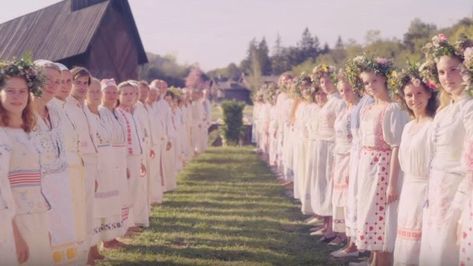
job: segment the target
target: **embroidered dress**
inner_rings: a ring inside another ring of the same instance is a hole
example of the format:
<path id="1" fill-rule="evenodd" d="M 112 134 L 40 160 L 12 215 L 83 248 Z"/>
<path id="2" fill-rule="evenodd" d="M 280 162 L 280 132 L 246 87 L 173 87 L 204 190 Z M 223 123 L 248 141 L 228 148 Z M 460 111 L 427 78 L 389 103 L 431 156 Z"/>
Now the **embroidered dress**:
<path id="1" fill-rule="evenodd" d="M 175 190 L 177 186 L 177 182 L 176 177 L 177 175 L 176 162 L 177 140 L 178 142 L 175 120 L 175 115 L 171 110 L 170 117 L 170 122 L 166 125 L 167 131 L 167 139 L 171 144 L 171 148 L 165 151 L 164 160 L 165 168 L 164 166 L 165 172 L 165 191 L 171 191 Z M 202 147 L 200 146 L 201 142 L 200 141 L 198 145 L 199 147 L 198 151 L 202 151 Z M 201 135 L 199 132 L 199 138 Z"/>
<path id="2" fill-rule="evenodd" d="M 352 139 L 350 152 L 349 167 L 349 177 L 347 193 L 347 200 L 345 220 L 346 232 L 345 232 L 347 236 L 355 239 L 357 236 L 356 224 L 357 210 L 357 200 L 358 178 L 358 169 L 361 150 L 361 140 L 359 135 L 360 111 L 366 106 L 373 103 L 372 97 L 365 95 L 360 100 L 356 106 L 350 111 L 350 122 Z"/>
<path id="3" fill-rule="evenodd" d="M 48 203 L 43 194 L 41 187 L 41 175 L 39 154 L 37 149 L 31 140 L 30 136 L 21 129 L 4 128 L 8 136 L 8 143 L 11 153 L 8 177 L 15 205 L 16 213 L 14 219 L 18 228 L 28 247 L 29 253 L 29 258 L 23 265 L 53 265 L 48 228 L 48 216 L 47 212 L 50 208 Z"/>
<path id="4" fill-rule="evenodd" d="M 358 199 L 357 210 L 357 227 L 358 235 L 356 242 L 358 249 L 363 250 L 392 252 L 394 248 L 394 240 L 396 235 L 397 211 L 397 201 L 388 205 L 386 195 L 388 184 L 392 148 L 400 146 L 399 145 L 403 128 L 408 119 L 407 114 L 394 102 L 383 107 L 379 107 L 374 105 L 367 106 L 362 112 L 360 118 L 360 132 L 362 149 L 359 162 L 358 177 L 358 190 L 357 195 Z"/>
<path id="5" fill-rule="evenodd" d="M 107 127 L 106 123 L 98 114 L 92 113 L 88 107 L 85 107 L 86 114 L 91 127 L 95 143 L 97 144 L 98 153 L 97 160 L 98 171 L 97 178 L 97 187 L 95 191 L 94 208 L 94 218 L 95 222 L 94 229 L 94 243 L 101 241 L 108 241 L 120 236 L 123 232 L 123 224 L 121 221 L 121 208 L 118 182 L 115 181 L 119 176 L 114 175 L 115 171 L 114 150 L 112 146 L 112 136 L 114 128 Z M 120 130 L 120 127 L 114 130 Z"/>
<path id="6" fill-rule="evenodd" d="M 428 175 L 431 151 L 429 143 L 429 137 L 432 121 L 423 122 L 422 127 L 417 127 L 413 130 L 416 122 L 412 121 L 407 124 L 403 131 L 402 138 L 399 150 L 399 157 L 400 165 L 404 175 L 402 189 L 399 200 L 397 234 L 394 252 L 394 261 L 395 265 L 418 265 L 419 261 L 420 245 L 422 225 L 422 215 L 427 195 Z"/>
<path id="7" fill-rule="evenodd" d="M 466 196 L 472 192 L 463 191 L 469 187 L 461 183 L 465 181 L 465 170 L 461 163 L 464 141 L 472 136 L 473 122 L 473 103 L 470 96 L 465 93 L 461 98 L 442 109 L 437 113 L 433 121 L 431 138 L 432 152 L 432 157 L 429 174 L 427 203 L 424 209 L 424 218 L 422 226 L 422 233 L 420 259 L 420 265 L 459 265 L 459 250 L 457 243 L 457 236 L 458 222 L 460 218 L 460 209 L 464 207 Z"/>
<path id="8" fill-rule="evenodd" d="M 114 209 L 119 208 L 119 225 L 116 220 L 112 218 L 108 222 L 108 224 L 113 223 L 108 227 L 112 228 L 121 226 L 120 230 L 103 230 L 105 239 L 124 235 L 126 233 L 127 227 L 126 223 L 130 205 L 130 195 L 126 173 L 127 151 L 125 141 L 126 129 L 120 124 L 119 113 L 115 110 L 110 110 L 103 106 L 99 107 L 100 118 L 105 127 L 111 134 L 111 151 L 106 155 L 101 157 L 111 163 L 111 178 L 110 182 L 115 183 L 115 187 L 111 187 L 108 191 L 118 190 L 119 197 L 109 204 L 116 205 L 118 206 L 111 208 Z"/>
<path id="9" fill-rule="evenodd" d="M 315 214 L 322 216 L 332 216 L 332 196 L 333 184 L 334 156 L 333 151 L 335 144 L 335 135 L 334 124 L 336 116 L 340 113 L 344 106 L 344 102 L 340 98 L 337 92 L 332 94 L 328 95 L 328 102 L 320 109 L 319 116 L 319 124 L 316 137 L 316 141 L 313 155 L 315 160 L 314 166 L 309 173 L 312 181 L 311 185 L 311 206 Z"/>
<path id="10" fill-rule="evenodd" d="M 70 180 L 72 195 L 71 193 L 73 206 L 75 224 L 76 226 L 75 233 L 77 241 L 82 242 L 86 239 L 87 236 L 86 219 L 85 180 L 85 169 L 83 161 L 80 155 L 79 147 L 80 143 L 79 138 L 78 127 L 71 118 L 71 115 L 75 110 L 74 106 L 69 104 L 66 106 L 65 101 L 61 104 L 55 105 L 61 107 L 58 110 L 62 118 L 61 119 L 62 123 L 60 123 L 61 129 L 63 136 L 64 145 L 68 167 L 68 173 Z"/>
<path id="11" fill-rule="evenodd" d="M 333 209 L 333 232 L 345 232 L 345 212 L 347 201 L 347 194 L 349 174 L 349 166 L 351 143 L 352 139 L 350 121 L 351 113 L 347 106 L 343 111 L 338 115 L 334 123 L 335 135 L 334 161 L 335 165 L 334 168 L 332 201 Z"/>
<path id="12" fill-rule="evenodd" d="M 140 226 L 149 226 L 149 218 L 146 214 L 149 207 L 148 205 L 143 203 L 143 197 L 140 195 L 141 191 L 146 191 L 146 175 L 142 175 L 140 170 L 142 161 L 143 147 L 139 134 L 140 130 L 138 124 L 131 113 L 129 109 L 125 109 L 122 107 L 118 107 L 116 111 L 120 114 L 119 118 L 121 123 L 126 129 L 127 159 L 127 171 L 129 175 L 128 182 L 131 198 L 131 207 L 128 213 L 124 213 L 125 216 L 128 215 L 129 221 L 128 226 L 130 227 L 135 225 Z"/>
<path id="13" fill-rule="evenodd" d="M 462 224 L 461 222 L 462 227 L 460 237 L 460 264 L 458 265 L 465 266 L 473 266 L 473 195 L 472 193 L 465 209 L 462 214 Z M 470 188 L 473 182 L 470 175 Z"/>
<path id="14" fill-rule="evenodd" d="M 93 241 L 95 235 L 94 230 L 96 223 L 94 216 L 95 187 L 95 183 L 97 179 L 98 170 L 97 165 L 97 157 L 98 149 L 95 143 L 91 126 L 86 114 L 83 103 L 71 96 L 66 97 L 65 109 L 67 114 L 72 121 L 79 136 L 79 152 L 85 168 L 85 193 L 86 231 L 87 237 L 83 244 L 83 256 L 86 257 L 90 246 L 94 245 Z"/>
<path id="15" fill-rule="evenodd" d="M 2 127 L 0 129 L 0 218 L 0 256 L 2 263 L 6 265 L 17 265 L 18 263 L 16 253 L 15 241 L 13 233 L 12 221 L 15 215 L 15 205 L 8 177 L 10 160 L 11 160 L 11 148 L 8 144 L 8 137 Z"/>
<path id="16" fill-rule="evenodd" d="M 60 113 L 62 111 L 53 106 L 48 106 L 49 117 L 46 121 L 37 114 L 37 123 L 36 127 L 31 134 L 33 142 L 39 148 L 42 173 L 42 189 L 45 196 L 51 205 L 51 209 L 48 213 L 49 217 L 49 232 L 51 237 L 52 255 L 55 264 L 73 264 L 78 258 L 78 242 L 75 230 L 76 227 L 73 206 L 73 201 L 71 185 L 68 169 L 66 155 L 61 127 L 62 121 Z"/>

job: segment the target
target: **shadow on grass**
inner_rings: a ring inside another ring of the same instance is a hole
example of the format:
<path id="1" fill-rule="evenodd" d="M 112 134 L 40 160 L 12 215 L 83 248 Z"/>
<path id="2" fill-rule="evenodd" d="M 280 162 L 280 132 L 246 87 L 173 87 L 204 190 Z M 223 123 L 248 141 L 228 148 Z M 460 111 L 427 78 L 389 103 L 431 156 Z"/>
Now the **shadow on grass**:
<path id="1" fill-rule="evenodd" d="M 301 222 L 304 218 L 295 202 L 285 196 L 285 190 L 280 186 L 266 164 L 260 160 L 250 147 L 225 148 L 211 148 L 190 163 L 179 175 L 178 191 L 166 194 L 166 199 L 162 205 L 153 209 L 150 228 L 135 238 L 125 250 L 106 252 L 107 258 L 101 265 L 253 265 L 337 265 L 332 261 L 328 261 L 329 250 L 326 245 L 316 243 L 318 239 L 308 235 L 309 227 Z"/>

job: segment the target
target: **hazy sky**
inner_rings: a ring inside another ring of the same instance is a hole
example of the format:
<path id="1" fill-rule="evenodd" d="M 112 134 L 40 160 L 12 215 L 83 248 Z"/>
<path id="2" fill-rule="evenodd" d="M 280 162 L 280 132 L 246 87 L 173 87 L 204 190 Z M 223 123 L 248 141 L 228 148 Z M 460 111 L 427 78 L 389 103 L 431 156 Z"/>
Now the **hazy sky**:
<path id="1" fill-rule="evenodd" d="M 383 37 L 402 37 L 412 20 L 417 17 L 426 22 L 433 23 L 440 27 L 451 25 L 464 17 L 473 15 L 473 2 L 469 0 L 129 0 L 146 51 L 162 54 L 174 54 L 180 63 L 197 63 L 206 70 L 225 66 L 231 62 L 239 62 L 245 56 L 249 41 L 253 38 L 260 39 L 265 36 L 271 49 L 278 33 L 281 37 L 283 45 L 295 45 L 299 39 L 304 28 L 309 27 L 311 33 L 316 35 L 322 43 L 326 42 L 332 46 L 340 34 L 344 40 L 353 39 L 363 43 L 367 30 L 380 30 Z M 55 0 L 13 0 L 3 4 L 0 10 L 0 23 L 59 1 Z"/>

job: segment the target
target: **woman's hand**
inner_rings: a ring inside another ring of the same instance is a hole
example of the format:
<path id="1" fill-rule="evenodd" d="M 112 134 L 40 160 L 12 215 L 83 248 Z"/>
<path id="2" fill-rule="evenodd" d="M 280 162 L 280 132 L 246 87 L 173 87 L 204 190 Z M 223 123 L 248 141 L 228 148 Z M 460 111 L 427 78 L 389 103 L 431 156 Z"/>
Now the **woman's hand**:
<path id="1" fill-rule="evenodd" d="M 155 157 L 155 151 L 151 149 L 149 155 L 151 159 L 154 159 Z"/>
<path id="2" fill-rule="evenodd" d="M 13 220 L 12 222 L 13 230 L 15 242 L 17 257 L 19 264 L 23 264 L 24 263 L 28 260 L 29 256 L 29 250 L 28 246 L 26 242 L 19 231 L 17 226 L 15 222 Z"/>
<path id="3" fill-rule="evenodd" d="M 399 194 L 397 188 L 394 186 L 388 186 L 386 193 L 387 204 L 393 203 L 394 202 L 398 200 L 399 196 Z"/>

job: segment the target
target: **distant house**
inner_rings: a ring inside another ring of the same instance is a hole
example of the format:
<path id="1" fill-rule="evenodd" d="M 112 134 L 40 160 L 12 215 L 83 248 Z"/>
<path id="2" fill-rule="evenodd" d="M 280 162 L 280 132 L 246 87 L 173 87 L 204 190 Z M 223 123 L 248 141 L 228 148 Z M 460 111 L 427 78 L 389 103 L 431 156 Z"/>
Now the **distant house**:
<path id="1" fill-rule="evenodd" d="M 243 101 L 250 104 L 251 100 L 250 97 L 251 91 L 242 83 L 234 81 L 226 81 L 224 82 L 214 82 L 211 91 L 216 92 L 216 97 L 218 101 L 234 99 L 235 100 Z"/>
<path id="2" fill-rule="evenodd" d="M 7 59 L 14 57 L 18 57 L 29 51 L 35 59 L 46 59 L 62 63 L 70 67 L 77 65 L 83 66 L 89 69 L 93 75 L 99 78 L 114 78 L 118 81 L 133 78 L 138 78 L 138 66 L 148 62 L 129 4 L 127 0 L 65 0 L 55 4 L 4 23 L 0 25 L 0 58 Z"/>

